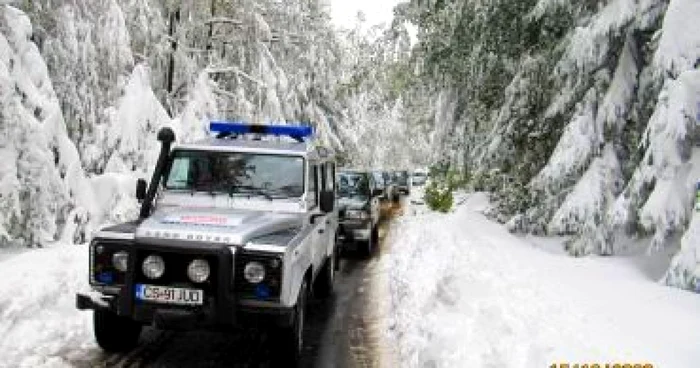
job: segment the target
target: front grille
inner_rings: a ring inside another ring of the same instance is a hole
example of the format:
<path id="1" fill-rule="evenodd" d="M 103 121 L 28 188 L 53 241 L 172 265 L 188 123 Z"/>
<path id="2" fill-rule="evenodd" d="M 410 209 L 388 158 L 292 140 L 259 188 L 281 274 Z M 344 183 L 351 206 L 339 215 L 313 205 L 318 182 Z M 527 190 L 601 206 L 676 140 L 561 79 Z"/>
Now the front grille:
<path id="1" fill-rule="evenodd" d="M 282 282 L 282 272 L 283 266 L 281 258 L 276 254 L 271 254 L 243 252 L 236 254 L 235 267 L 235 275 L 234 279 L 236 292 L 245 297 L 267 300 L 275 300 L 279 299 Z M 259 262 L 265 266 L 265 279 L 259 284 L 251 284 L 245 278 L 244 273 L 244 269 L 247 263 L 253 261 Z M 263 298 L 256 295 L 256 289 L 259 285 L 263 285 L 269 288 L 269 297 Z M 274 259 L 279 259 L 279 266 L 276 268 L 272 268 L 269 263 Z"/>
<path id="2" fill-rule="evenodd" d="M 219 263 L 216 255 L 198 254 L 184 254 L 172 252 L 156 251 L 138 251 L 135 276 L 135 283 L 163 286 L 192 288 L 204 290 L 205 297 L 214 296 L 217 290 L 217 279 L 219 272 Z M 210 269 L 210 275 L 206 282 L 200 283 L 195 283 L 191 281 L 187 275 L 187 269 L 190 263 L 193 259 L 203 259 L 208 261 Z M 159 278 L 154 280 L 148 278 L 143 274 L 142 267 L 143 262 L 146 257 L 153 254 L 158 255 L 163 258 L 165 265 L 165 270 L 163 275 Z"/>

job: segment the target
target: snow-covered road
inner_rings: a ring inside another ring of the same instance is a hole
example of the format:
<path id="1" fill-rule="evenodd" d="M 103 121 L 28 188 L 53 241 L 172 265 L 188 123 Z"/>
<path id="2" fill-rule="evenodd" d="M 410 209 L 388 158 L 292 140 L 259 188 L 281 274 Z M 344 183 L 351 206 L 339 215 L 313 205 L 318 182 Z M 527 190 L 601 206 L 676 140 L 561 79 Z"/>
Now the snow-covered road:
<path id="1" fill-rule="evenodd" d="M 97 366 L 140 367 L 207 366 L 268 367 L 275 351 L 264 334 L 195 331 L 185 333 L 157 331 L 153 329 L 146 329 L 137 348 L 125 354 L 103 354 L 93 340 L 91 313 L 75 310 L 75 291 L 89 289 L 87 283 L 87 250 L 85 245 L 56 244 L 49 249 L 1 253 L 0 262 L 0 367 L 93 367 Z M 342 261 L 337 279 L 334 296 L 325 300 L 310 300 L 302 366 L 335 367 L 377 366 L 383 358 L 384 345 L 380 339 L 385 299 L 376 296 L 388 294 L 378 284 L 386 285 L 386 280 L 379 272 L 382 258 L 388 248 L 384 240 L 392 218 L 401 211 L 399 206 L 387 206 L 383 211 L 387 216 L 380 229 L 381 244 L 374 256 L 368 259 L 350 252 Z"/>
<path id="2" fill-rule="evenodd" d="M 487 203 L 485 197 L 477 194 L 472 196 L 452 214 L 421 213 L 402 219 L 394 230 L 392 255 L 385 259 L 384 267 L 390 278 L 391 316 L 388 321 L 388 334 L 398 346 L 398 359 L 403 367 L 546 367 L 554 363 L 652 363 L 656 367 L 700 367 L 700 296 L 658 284 L 625 257 L 594 257 L 578 259 L 546 251 L 525 239 L 511 235 L 505 228 L 486 219 L 480 212 Z"/>
<path id="3" fill-rule="evenodd" d="M 658 284 L 638 257 L 592 257 L 577 259 L 553 251 L 536 240 L 512 236 L 503 227 L 488 220 L 479 211 L 487 204 L 483 195 L 472 195 L 451 214 L 436 214 L 416 205 L 410 206 L 391 228 L 381 256 L 368 263 L 358 262 L 343 268 L 354 275 L 341 285 L 338 302 L 315 307 L 320 316 L 309 341 L 320 360 L 327 363 L 342 360 L 343 344 L 353 346 L 356 332 L 347 321 L 364 325 L 369 321 L 351 305 L 363 305 L 384 311 L 374 311 L 380 331 L 386 331 L 380 342 L 387 356 L 382 358 L 386 367 L 547 367 L 554 362 L 587 363 L 653 363 L 655 367 L 700 367 L 700 296 Z M 109 365 L 113 362 L 123 363 L 125 358 L 102 354 L 93 341 L 90 314 L 74 310 L 75 290 L 86 289 L 87 250 L 82 245 L 57 245 L 51 248 L 4 256 L 0 261 L 0 367 L 45 367 Z M 200 349 L 198 334 L 180 335 L 151 333 L 144 336 L 144 352 L 126 356 L 128 362 L 140 365 L 144 356 L 163 366 L 179 361 L 183 354 L 174 354 L 174 350 L 193 351 Z M 204 344 L 224 355 L 241 349 L 240 341 L 212 335 Z M 381 285 L 371 294 L 383 300 L 373 305 L 365 300 L 364 286 L 369 279 L 365 274 L 380 275 Z"/>

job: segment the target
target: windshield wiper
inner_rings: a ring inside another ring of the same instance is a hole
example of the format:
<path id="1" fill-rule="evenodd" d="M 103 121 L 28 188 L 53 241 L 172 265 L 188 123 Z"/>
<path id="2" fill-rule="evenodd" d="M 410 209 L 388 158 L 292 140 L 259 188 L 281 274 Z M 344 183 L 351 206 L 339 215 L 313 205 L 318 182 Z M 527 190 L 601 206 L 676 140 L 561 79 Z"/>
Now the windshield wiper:
<path id="1" fill-rule="evenodd" d="M 229 189 L 229 196 L 233 196 L 233 194 L 253 194 L 261 196 L 271 201 L 274 199 L 268 192 L 261 188 L 256 187 L 247 185 L 232 185 Z M 237 191 L 241 189 L 245 190 L 245 192 Z"/>

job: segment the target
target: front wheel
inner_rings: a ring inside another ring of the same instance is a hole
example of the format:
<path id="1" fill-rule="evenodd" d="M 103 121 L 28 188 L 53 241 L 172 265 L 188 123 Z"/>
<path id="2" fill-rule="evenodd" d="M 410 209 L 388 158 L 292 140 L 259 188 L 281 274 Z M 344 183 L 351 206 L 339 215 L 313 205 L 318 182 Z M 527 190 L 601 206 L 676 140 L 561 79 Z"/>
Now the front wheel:
<path id="1" fill-rule="evenodd" d="M 106 311 L 94 310 L 93 321 L 94 335 L 99 346 L 104 350 L 110 352 L 117 352 L 130 350 L 136 346 L 138 342 L 142 328 L 141 324 L 125 317 L 121 317 L 112 312 Z"/>
<path id="2" fill-rule="evenodd" d="M 328 297 L 333 293 L 334 285 L 335 273 L 337 270 L 337 255 L 336 257 L 337 250 L 334 250 L 333 254 L 328 257 L 314 285 L 314 295 L 324 298 Z"/>
<path id="3" fill-rule="evenodd" d="M 282 350 L 278 357 L 281 363 L 285 366 L 291 366 L 295 367 L 299 365 L 303 346 L 303 335 L 305 319 L 306 305 L 308 294 L 308 282 L 304 281 L 300 289 L 296 304 L 294 308 L 294 316 L 292 326 L 281 328 L 276 337 L 279 343 L 278 345 Z"/>
<path id="4" fill-rule="evenodd" d="M 370 232 L 369 239 L 363 242 L 362 253 L 364 256 L 369 257 L 373 254 L 375 246 L 376 246 L 378 238 L 378 233 L 377 226 L 369 225 L 372 226 Z"/>

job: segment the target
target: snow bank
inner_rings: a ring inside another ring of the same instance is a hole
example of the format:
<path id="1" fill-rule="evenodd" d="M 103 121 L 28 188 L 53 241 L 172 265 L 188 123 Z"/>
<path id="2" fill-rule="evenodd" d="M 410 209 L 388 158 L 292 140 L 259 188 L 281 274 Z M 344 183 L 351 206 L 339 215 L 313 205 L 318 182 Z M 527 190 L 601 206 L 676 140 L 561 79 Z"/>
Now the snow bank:
<path id="1" fill-rule="evenodd" d="M 700 359 L 695 343 L 700 337 L 700 300 L 691 294 L 657 285 L 621 258 L 572 258 L 535 249 L 525 241 L 510 234 L 503 226 L 490 222 L 480 213 L 487 204 L 483 196 L 475 195 L 454 213 L 446 215 L 433 213 L 403 218 L 393 233 L 391 253 L 383 262 L 389 275 L 391 303 L 388 335 L 397 345 L 401 367 L 544 367 L 556 362 L 649 362 L 661 367 L 693 367 Z"/>
<path id="2" fill-rule="evenodd" d="M 1 367 L 69 367 L 79 365 L 88 366 L 90 361 L 100 355 L 92 335 L 92 326 L 91 313 L 81 312 L 75 309 L 75 292 L 79 290 L 87 290 L 87 261 L 88 252 L 85 246 L 58 244 L 55 247 L 28 252 L 0 261 L 0 337 Z"/>

